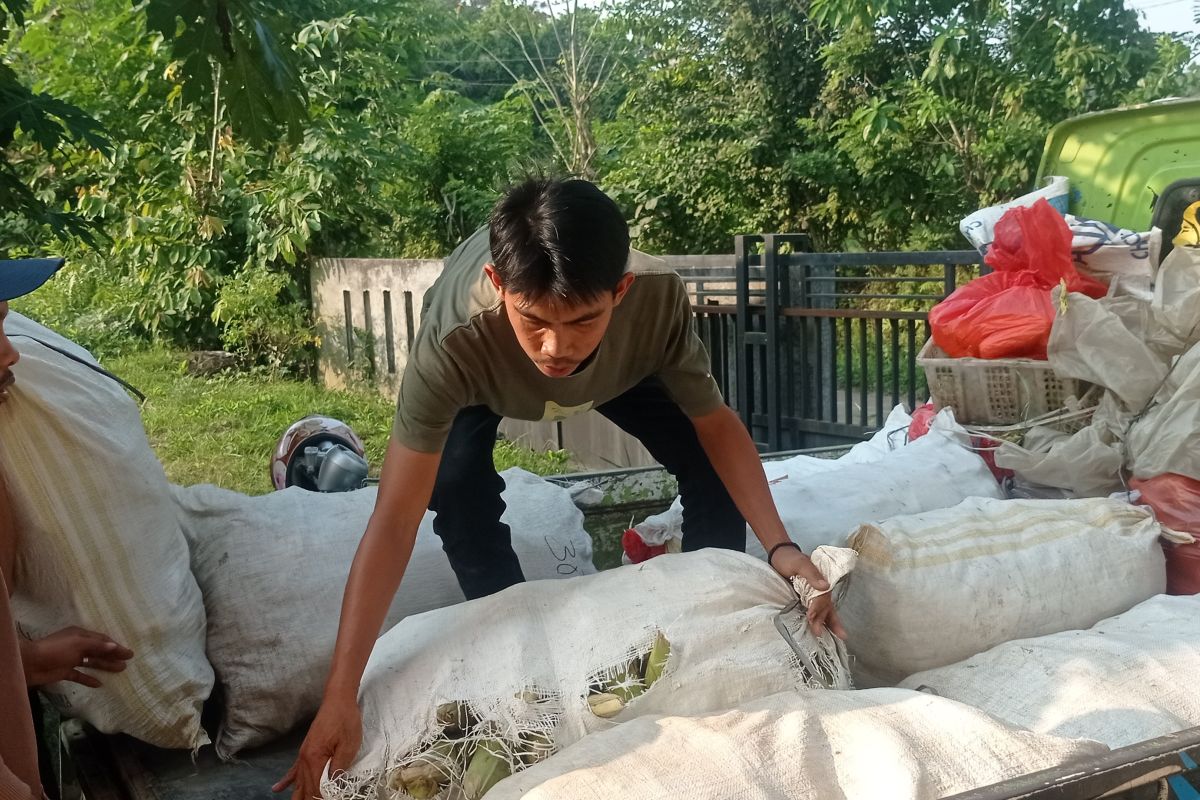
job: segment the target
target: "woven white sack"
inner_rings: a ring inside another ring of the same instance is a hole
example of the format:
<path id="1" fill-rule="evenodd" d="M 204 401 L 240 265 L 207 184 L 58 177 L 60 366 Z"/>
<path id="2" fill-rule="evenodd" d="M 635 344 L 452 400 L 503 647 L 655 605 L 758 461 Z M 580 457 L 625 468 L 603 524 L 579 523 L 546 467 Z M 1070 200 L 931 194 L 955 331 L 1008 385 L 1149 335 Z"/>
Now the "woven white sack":
<path id="1" fill-rule="evenodd" d="M 1200 725 L 1200 694 L 1195 690 L 1200 678 L 1200 596 L 1179 597 L 1159 595 L 1116 617 L 1102 621 L 1090 629 L 1063 632 L 1049 636 L 1006 643 L 960 663 L 913 675 L 901 684 L 908 688 L 928 687 L 941 696 L 970 704 L 1006 721 L 1040 733 L 1098 740 L 1115 749 Z"/>
<path id="2" fill-rule="evenodd" d="M 102 632 L 135 651 L 124 672 L 103 676 L 104 687 L 92 690 L 70 683 L 53 684 L 46 692 L 67 715 L 81 717 L 103 732 L 122 732 L 164 748 L 197 748 L 208 741 L 200 725 L 200 708 L 213 686 L 213 673 L 204 653 L 205 616 L 200 593 L 189 567 L 188 549 L 175 516 L 165 475 L 146 439 L 137 405 L 117 383 L 20 334 L 29 334 L 95 364 L 88 352 L 19 314 L 10 313 L 4 324 L 21 356 L 9 401 L 0 410 L 0 465 L 11 496 L 20 537 L 13 613 L 26 633 L 39 637 L 74 624 Z"/>
<path id="3" fill-rule="evenodd" d="M 317 710 L 336 638 L 341 602 L 351 563 L 378 494 L 374 488 L 344 493 L 321 494 L 294 487 L 256 498 L 206 485 L 187 488 L 173 487 L 181 522 L 192 549 L 194 570 L 208 609 L 208 654 L 223 690 L 223 717 L 216 743 L 218 755 L 227 758 L 244 748 L 260 745 L 285 732 Z M 594 574 L 591 540 L 583 527 L 583 517 L 566 490 L 516 468 L 504 471 L 506 510 L 502 518 L 511 528 L 513 545 L 528 580 Z M 420 527 L 410 562 L 384 625 L 385 630 L 405 617 L 465 600 L 428 515 Z"/>
<path id="4" fill-rule="evenodd" d="M 966 705 L 898 689 L 782 693 L 708 716 L 645 716 L 614 730 L 593 734 L 563 752 L 498 784 L 486 796 L 488 800 L 611 800 L 619 797 L 647 800 L 875 800 L 879 798 L 931 800 L 1106 752 L 1102 744 L 1038 735 L 1010 727 Z"/>
<path id="5" fill-rule="evenodd" d="M 863 526 L 850 537 L 850 546 L 859 552 L 857 567 L 839 611 L 857 661 L 858 685 L 893 684 L 914 673 L 954 663 L 1010 640 L 1088 627 L 1165 590 L 1165 561 L 1159 542 L 1161 528 L 1147 509 L 1110 499 L 1054 500 L 1009 500 L 969 499 L 954 507 Z"/>
<path id="6" fill-rule="evenodd" d="M 808 553 L 823 545 L 844 546 L 848 535 L 861 525 L 897 516 L 953 506 L 970 496 L 1002 498 L 1004 493 L 980 456 L 959 444 L 951 416 L 944 412 L 926 436 L 905 445 L 906 430 L 884 427 L 885 441 L 893 441 L 894 449 L 872 449 L 851 460 L 821 460 L 806 456 L 764 464 L 774 501 L 790 537 Z M 634 526 L 648 544 L 659 544 L 682 537 L 683 509 L 679 497 L 671 508 Z M 746 553 L 765 559 L 767 555 L 756 536 L 747 528 Z"/>
<path id="7" fill-rule="evenodd" d="M 569 581 L 538 581 L 512 587 L 495 595 L 405 619 L 377 641 L 360 690 L 366 736 L 357 761 L 340 789 L 326 788 L 328 798 L 376 798 L 396 766 L 434 737 L 437 705 L 462 700 L 500 738 L 511 741 L 531 732 L 547 736 L 558 748 L 642 714 L 711 712 L 802 685 L 795 655 L 775 627 L 775 617 L 797 599 L 788 583 L 761 561 L 734 551 L 710 550 L 666 556 Z M 661 678 L 610 720 L 591 713 L 587 700 L 589 685 L 650 646 L 659 632 L 670 641 L 670 657 Z M 530 703 L 530 693 L 545 699 Z"/>

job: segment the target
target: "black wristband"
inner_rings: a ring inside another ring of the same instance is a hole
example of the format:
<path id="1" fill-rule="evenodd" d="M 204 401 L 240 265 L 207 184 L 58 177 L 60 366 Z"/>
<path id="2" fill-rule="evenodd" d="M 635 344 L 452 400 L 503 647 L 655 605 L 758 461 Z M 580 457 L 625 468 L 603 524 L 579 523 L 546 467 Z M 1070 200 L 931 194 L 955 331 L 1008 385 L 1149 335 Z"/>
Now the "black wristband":
<path id="1" fill-rule="evenodd" d="M 803 552 L 799 545 L 791 541 L 785 541 L 777 544 L 770 548 L 767 559 L 768 565 L 773 567 L 772 560 L 776 551 L 784 547 L 794 547 L 799 551 Z"/>

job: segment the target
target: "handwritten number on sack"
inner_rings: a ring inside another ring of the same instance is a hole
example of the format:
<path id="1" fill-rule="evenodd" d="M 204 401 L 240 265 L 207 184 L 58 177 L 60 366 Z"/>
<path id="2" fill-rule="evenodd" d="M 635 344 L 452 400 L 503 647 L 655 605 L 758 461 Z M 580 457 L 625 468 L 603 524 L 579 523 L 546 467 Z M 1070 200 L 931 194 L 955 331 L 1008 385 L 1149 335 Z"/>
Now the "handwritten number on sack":
<path id="1" fill-rule="evenodd" d="M 573 545 L 560 545 L 562 552 L 561 556 L 547 535 L 544 540 L 550 552 L 559 563 L 556 568 L 557 573 L 561 575 L 570 575 L 578 572 L 578 567 L 568 561 L 575 559 L 577 553 Z"/>

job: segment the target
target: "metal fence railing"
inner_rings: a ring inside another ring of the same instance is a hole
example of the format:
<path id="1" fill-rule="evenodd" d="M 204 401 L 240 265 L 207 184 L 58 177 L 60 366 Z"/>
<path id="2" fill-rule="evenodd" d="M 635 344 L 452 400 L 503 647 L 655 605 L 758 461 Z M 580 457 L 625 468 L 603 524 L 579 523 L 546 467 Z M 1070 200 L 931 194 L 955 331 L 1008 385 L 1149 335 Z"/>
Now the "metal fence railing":
<path id="1" fill-rule="evenodd" d="M 924 399 L 924 379 L 915 358 L 928 335 L 927 310 L 964 280 L 981 272 L 980 257 L 975 251 L 888 253 L 813 253 L 806 235 L 765 234 L 736 237 L 734 255 L 664 255 L 664 261 L 681 275 L 692 297 L 696 328 L 711 356 L 712 372 L 729 403 L 742 415 L 760 449 L 770 452 L 847 444 L 862 440 L 880 426 L 891 407 L 900 402 L 913 406 Z M 322 260 L 313 274 L 314 310 L 322 337 L 321 378 L 334 385 L 355 379 L 368 366 L 381 392 L 394 397 L 406 362 L 425 290 L 441 271 L 440 261 Z M 584 451 L 598 444 L 586 442 L 577 445 Z"/>
<path id="2" fill-rule="evenodd" d="M 915 358 L 928 337 L 928 309 L 955 289 L 960 280 L 978 275 L 983 265 L 976 250 L 895 253 L 812 253 L 808 236 L 791 234 L 738 235 L 732 275 L 724 269 L 678 270 L 693 291 L 697 330 L 712 358 L 714 376 L 764 452 L 827 446 L 862 440 L 879 428 L 892 406 L 903 402 L 912 407 L 926 398 L 924 379 Z"/>

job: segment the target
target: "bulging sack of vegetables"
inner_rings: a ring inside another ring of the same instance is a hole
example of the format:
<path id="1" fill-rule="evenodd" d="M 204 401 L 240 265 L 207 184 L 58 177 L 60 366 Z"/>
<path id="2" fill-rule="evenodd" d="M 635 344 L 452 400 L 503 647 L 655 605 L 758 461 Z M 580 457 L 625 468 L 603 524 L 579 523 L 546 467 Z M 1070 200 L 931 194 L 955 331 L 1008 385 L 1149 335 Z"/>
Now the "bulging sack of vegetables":
<path id="1" fill-rule="evenodd" d="M 793 637 L 784 638 L 779 629 L 802 630 L 796 591 L 763 562 L 740 553 L 713 549 L 665 557 L 568 581 L 530 581 L 485 598 L 407 618 L 378 640 L 359 692 L 366 735 L 356 764 L 323 786 L 324 797 L 339 800 L 463 797 L 478 800 L 498 781 L 593 733 L 647 713 L 700 714 L 730 708 L 749 700 L 811 685 Z M 835 583 L 854 562 L 836 559 L 845 551 L 832 548 L 835 558 L 813 562 Z"/>
<path id="2" fill-rule="evenodd" d="M 1016 729 L 974 708 L 953 701 L 897 689 L 782 693 L 709 715 L 641 717 L 616 730 L 591 735 L 555 757 L 501 783 L 488 800 L 785 800 L 932 800 L 1107 752 L 1101 743 L 1038 734 Z"/>

